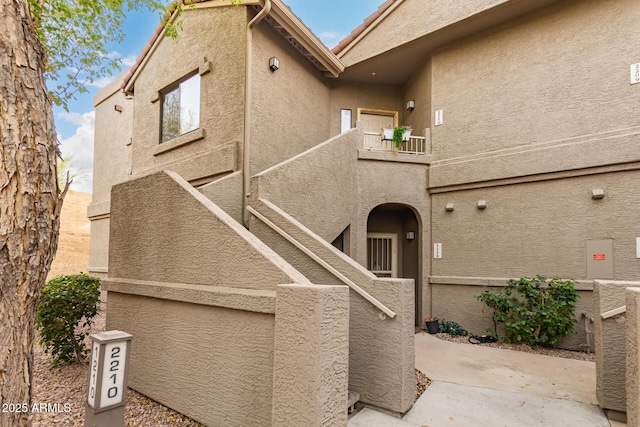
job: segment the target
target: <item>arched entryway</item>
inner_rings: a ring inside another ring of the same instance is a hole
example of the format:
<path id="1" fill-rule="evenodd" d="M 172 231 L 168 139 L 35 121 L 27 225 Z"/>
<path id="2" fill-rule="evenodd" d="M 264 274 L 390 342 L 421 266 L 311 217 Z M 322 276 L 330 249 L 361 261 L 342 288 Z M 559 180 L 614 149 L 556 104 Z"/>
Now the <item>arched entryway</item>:
<path id="1" fill-rule="evenodd" d="M 409 278 L 414 279 L 415 285 L 416 316 L 415 324 L 421 326 L 421 320 L 420 303 L 421 299 L 421 239 L 422 232 L 420 220 L 412 208 L 402 204 L 390 203 L 377 206 L 369 214 L 367 224 L 367 268 L 379 277 Z"/>

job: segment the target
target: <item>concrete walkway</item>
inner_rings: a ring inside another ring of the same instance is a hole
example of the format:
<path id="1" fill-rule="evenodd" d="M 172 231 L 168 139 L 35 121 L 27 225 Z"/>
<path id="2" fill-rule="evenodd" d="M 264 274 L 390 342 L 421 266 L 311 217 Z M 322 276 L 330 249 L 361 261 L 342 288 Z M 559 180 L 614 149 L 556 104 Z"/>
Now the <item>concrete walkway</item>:
<path id="1" fill-rule="evenodd" d="M 416 367 L 433 381 L 414 406 L 401 420 L 367 408 L 363 409 L 349 420 L 348 427 L 413 427 L 417 426 L 440 427 L 470 426 L 513 427 L 537 426 L 554 427 L 610 427 L 609 422 L 604 413 L 597 405 L 595 394 L 595 367 L 594 363 L 493 348 L 454 343 L 440 340 L 426 333 L 422 332 L 415 335 Z"/>

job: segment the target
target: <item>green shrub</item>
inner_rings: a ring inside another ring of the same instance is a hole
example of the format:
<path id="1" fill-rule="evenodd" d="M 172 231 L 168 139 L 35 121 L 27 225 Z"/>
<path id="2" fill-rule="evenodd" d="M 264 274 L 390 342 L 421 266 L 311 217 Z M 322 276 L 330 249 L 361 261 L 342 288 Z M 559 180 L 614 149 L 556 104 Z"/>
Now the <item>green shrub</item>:
<path id="1" fill-rule="evenodd" d="M 85 274 L 62 276 L 50 280 L 43 289 L 40 304 L 36 316 L 36 327 L 41 335 L 39 341 L 44 347 L 46 352 L 52 355 L 54 365 L 67 364 L 82 360 L 89 352 L 83 341 L 89 333 L 85 331 L 91 324 L 92 319 L 97 312 L 100 293 L 99 289 L 100 283 L 99 279 Z M 82 325 L 78 324 L 84 319 Z"/>
<path id="2" fill-rule="evenodd" d="M 503 323 L 506 330 L 505 341 L 528 344 L 532 347 L 540 346 L 547 347 L 554 347 L 558 341 L 571 333 L 575 333 L 574 325 L 577 322 L 574 315 L 574 309 L 578 294 L 575 288 L 575 283 L 571 280 L 563 281 L 555 277 L 549 281 L 544 277 L 538 275 L 534 278 L 522 278 L 518 280 L 509 280 L 502 293 L 486 290 L 482 294 L 474 297 L 494 310 L 494 321 Z M 487 330 L 491 335 L 498 338 L 493 331 Z"/>
<path id="3" fill-rule="evenodd" d="M 447 333 L 453 337 L 462 336 L 468 336 L 468 331 L 460 326 L 459 324 L 453 321 L 448 321 L 443 319 L 440 323 L 439 330 L 440 333 Z"/>

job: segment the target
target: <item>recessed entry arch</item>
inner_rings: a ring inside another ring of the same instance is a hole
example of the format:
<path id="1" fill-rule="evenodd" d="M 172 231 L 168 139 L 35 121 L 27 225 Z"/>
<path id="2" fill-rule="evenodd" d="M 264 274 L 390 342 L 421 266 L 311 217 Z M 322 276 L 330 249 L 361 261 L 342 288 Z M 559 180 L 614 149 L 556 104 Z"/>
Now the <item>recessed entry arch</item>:
<path id="1" fill-rule="evenodd" d="M 416 317 L 416 325 L 421 325 L 420 303 L 421 299 L 422 256 L 421 252 L 422 224 L 418 212 L 410 206 L 398 203 L 388 203 L 377 206 L 369 213 L 367 221 L 367 268 L 379 277 L 409 278 L 414 279 L 415 285 Z"/>

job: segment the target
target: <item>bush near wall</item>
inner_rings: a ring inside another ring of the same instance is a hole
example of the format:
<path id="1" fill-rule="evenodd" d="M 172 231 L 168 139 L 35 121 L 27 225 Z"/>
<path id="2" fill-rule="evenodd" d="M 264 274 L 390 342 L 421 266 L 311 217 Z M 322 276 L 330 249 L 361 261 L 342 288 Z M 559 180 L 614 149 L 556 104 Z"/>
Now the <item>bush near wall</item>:
<path id="1" fill-rule="evenodd" d="M 64 365 L 83 360 L 89 351 L 84 343 L 86 337 L 93 318 L 97 313 L 100 294 L 100 279 L 84 274 L 57 277 L 50 280 L 43 289 L 35 323 L 40 335 L 39 341 L 44 347 L 46 353 L 51 353 L 53 365 Z"/>
<path id="2" fill-rule="evenodd" d="M 574 281 L 555 278 L 548 280 L 542 276 L 538 275 L 534 278 L 522 278 L 518 280 L 509 280 L 502 292 L 486 290 L 475 298 L 494 310 L 494 320 L 504 324 L 506 332 L 505 337 L 498 337 L 496 332 L 488 330 L 491 335 L 509 342 L 524 343 L 532 347 L 540 346 L 547 347 L 553 347 L 563 338 L 571 333 L 575 333 L 574 327 L 577 322 L 574 313 L 575 303 L 578 297 Z"/>

